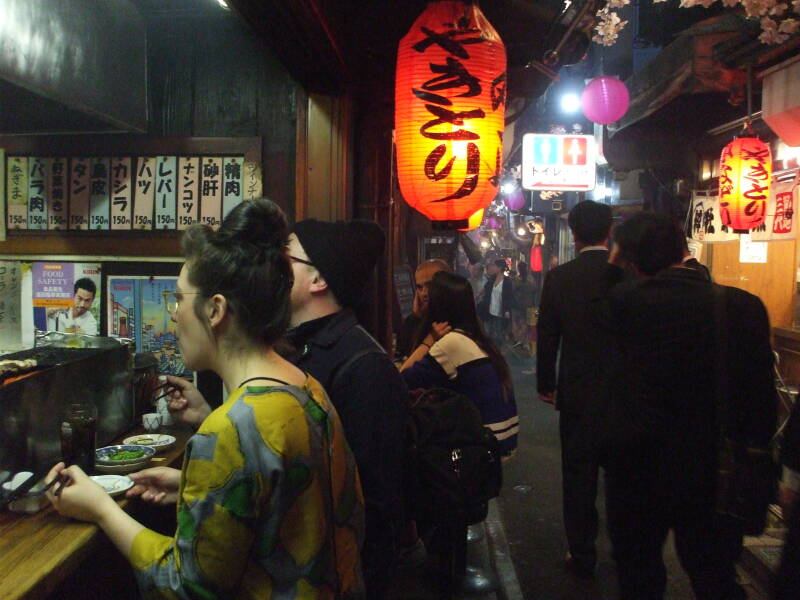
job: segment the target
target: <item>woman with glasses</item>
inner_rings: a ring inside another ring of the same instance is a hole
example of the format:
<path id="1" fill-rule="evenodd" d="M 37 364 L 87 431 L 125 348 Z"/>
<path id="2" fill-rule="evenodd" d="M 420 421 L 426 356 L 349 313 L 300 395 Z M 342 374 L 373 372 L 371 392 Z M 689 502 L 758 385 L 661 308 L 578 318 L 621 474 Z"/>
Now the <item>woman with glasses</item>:
<path id="1" fill-rule="evenodd" d="M 70 480 L 59 496 L 49 495 L 54 507 L 64 515 L 98 524 L 133 564 L 143 597 L 346 598 L 359 595 L 361 587 L 358 553 L 362 535 L 363 503 L 354 460 L 344 438 L 340 422 L 320 384 L 275 353 L 274 346 L 288 326 L 292 271 L 286 251 L 288 232 L 285 217 L 274 204 L 264 199 L 243 203 L 233 210 L 216 232 L 203 225 L 192 226 L 183 237 L 184 264 L 174 293 L 165 297 L 186 366 L 194 370 L 214 370 L 231 393 L 221 407 L 197 412 L 198 431 L 188 442 L 182 471 L 158 466 L 131 476 L 137 484 L 128 493 L 159 504 L 176 503 L 178 527 L 174 536 L 164 536 L 141 526 L 76 466 L 55 465 L 46 479 L 61 477 Z M 186 382 L 179 392 L 185 395 L 200 394 Z"/>

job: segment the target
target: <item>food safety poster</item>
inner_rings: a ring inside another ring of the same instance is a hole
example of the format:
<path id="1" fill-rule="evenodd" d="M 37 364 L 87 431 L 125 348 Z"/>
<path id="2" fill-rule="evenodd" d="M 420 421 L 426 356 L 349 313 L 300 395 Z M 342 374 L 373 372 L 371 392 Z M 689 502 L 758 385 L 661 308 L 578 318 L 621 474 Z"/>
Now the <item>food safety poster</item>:
<path id="1" fill-rule="evenodd" d="M 101 263 L 84 263 L 56 261 L 32 262 L 30 267 L 31 283 L 31 304 L 33 308 L 33 326 L 42 331 L 54 330 L 68 331 L 73 322 L 75 299 L 75 285 L 87 279 L 92 282 L 95 291 L 91 306 L 88 310 L 88 316 L 82 318 L 80 323 L 88 323 L 87 328 L 94 322 L 94 329 L 89 331 L 74 331 L 70 332 L 99 334 L 101 297 Z M 91 283 L 85 286 L 92 287 Z M 60 326 L 65 323 L 65 327 Z"/>

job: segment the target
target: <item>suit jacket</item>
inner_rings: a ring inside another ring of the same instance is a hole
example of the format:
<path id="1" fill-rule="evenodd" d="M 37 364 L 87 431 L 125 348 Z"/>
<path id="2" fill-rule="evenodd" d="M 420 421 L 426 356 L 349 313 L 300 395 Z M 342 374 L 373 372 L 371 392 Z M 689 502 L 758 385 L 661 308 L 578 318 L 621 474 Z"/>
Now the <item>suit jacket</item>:
<path id="1" fill-rule="evenodd" d="M 654 443 L 669 449 L 669 453 L 687 464 L 700 463 L 710 466 L 716 461 L 717 429 L 717 368 L 716 329 L 713 286 L 700 272 L 685 268 L 668 268 L 654 276 L 620 284 L 608 293 L 607 329 L 612 337 L 613 347 L 609 352 L 610 424 L 623 427 L 614 438 L 639 443 Z M 756 296 L 737 288 L 723 286 L 726 305 L 727 354 L 723 357 L 731 414 L 736 424 L 730 434 L 750 445 L 767 446 L 775 430 L 777 401 L 773 377 L 773 364 L 768 317 L 764 305 Z M 607 272 L 616 268 L 608 265 Z"/>
<path id="2" fill-rule="evenodd" d="M 485 319 L 490 315 L 491 297 L 495 282 L 495 277 L 491 276 L 485 283 L 482 298 L 477 308 L 479 316 Z M 506 312 L 510 313 L 513 307 L 513 292 L 511 279 L 508 277 L 504 277 L 502 282 L 501 299 L 501 317 L 505 318 Z"/>
<path id="3" fill-rule="evenodd" d="M 584 414 L 597 414 L 604 404 L 603 380 L 604 355 L 608 350 L 607 336 L 597 325 L 597 319 L 592 313 L 597 307 L 594 301 L 598 296 L 603 296 L 610 285 L 604 276 L 608 252 L 604 250 L 588 250 L 579 254 L 575 259 L 557 267 L 547 273 L 543 286 L 537 328 L 537 386 L 540 393 L 557 392 L 557 405 L 560 410 Z M 555 369 L 558 361 L 558 377 Z"/>

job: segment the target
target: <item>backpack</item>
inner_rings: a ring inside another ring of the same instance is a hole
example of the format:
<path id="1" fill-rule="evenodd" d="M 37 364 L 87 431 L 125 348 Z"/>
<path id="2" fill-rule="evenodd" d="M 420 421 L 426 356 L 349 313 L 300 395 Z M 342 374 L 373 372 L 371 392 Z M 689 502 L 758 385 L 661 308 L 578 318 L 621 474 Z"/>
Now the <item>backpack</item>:
<path id="1" fill-rule="evenodd" d="M 488 500 L 499 495 L 502 483 L 501 450 L 492 431 L 483 426 L 479 410 L 468 397 L 444 388 L 435 388 L 425 392 L 410 404 L 407 430 L 408 464 L 408 486 L 412 508 L 417 518 L 440 521 L 444 518 L 463 521 L 472 524 L 485 520 L 488 510 Z"/>

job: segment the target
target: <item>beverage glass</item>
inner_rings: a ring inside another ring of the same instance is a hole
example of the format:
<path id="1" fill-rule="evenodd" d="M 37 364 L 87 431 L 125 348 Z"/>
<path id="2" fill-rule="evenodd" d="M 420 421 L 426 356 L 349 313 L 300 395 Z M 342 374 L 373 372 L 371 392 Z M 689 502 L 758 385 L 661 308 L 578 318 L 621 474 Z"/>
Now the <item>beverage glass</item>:
<path id="1" fill-rule="evenodd" d="M 158 413 L 145 413 L 142 418 L 144 427 L 147 432 L 152 433 L 157 431 L 161 424 L 161 415 Z"/>
<path id="2" fill-rule="evenodd" d="M 95 460 L 97 417 L 97 409 L 94 404 L 83 402 L 74 402 L 65 406 L 61 426 L 61 441 L 62 459 L 67 466 L 74 464 L 78 465 L 87 473 L 93 471 Z"/>

